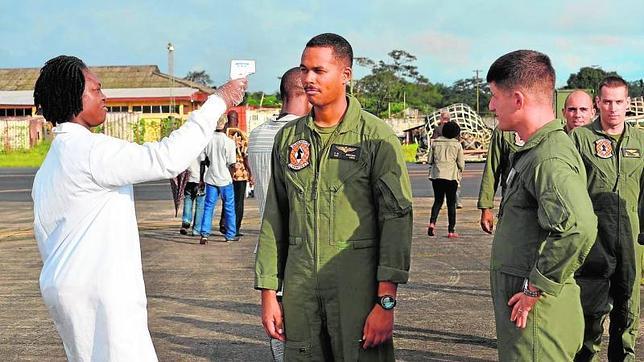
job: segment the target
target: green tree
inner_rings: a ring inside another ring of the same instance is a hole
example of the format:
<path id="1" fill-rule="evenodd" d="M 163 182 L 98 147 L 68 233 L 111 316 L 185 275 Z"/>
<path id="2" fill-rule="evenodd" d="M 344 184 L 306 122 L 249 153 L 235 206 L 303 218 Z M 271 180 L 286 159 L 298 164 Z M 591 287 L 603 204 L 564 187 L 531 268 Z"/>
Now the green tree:
<path id="1" fill-rule="evenodd" d="M 629 96 L 632 97 L 640 97 L 644 96 L 644 79 L 640 79 L 629 83 Z"/>
<path id="2" fill-rule="evenodd" d="M 186 80 L 192 81 L 209 87 L 212 85 L 212 81 L 210 77 L 206 72 L 205 70 L 199 70 L 197 71 L 191 71 L 183 78 Z"/>
<path id="3" fill-rule="evenodd" d="M 620 76 L 614 71 L 608 72 L 603 70 L 599 67 L 583 67 L 576 73 L 574 73 L 569 76 L 567 83 L 564 89 L 596 89 L 596 88 L 603 78 L 610 75 L 615 76 Z"/>
<path id="4" fill-rule="evenodd" d="M 441 89 L 440 90 L 443 95 L 442 99 L 439 105 L 441 107 L 456 103 L 465 103 L 473 109 L 476 110 L 476 79 L 472 78 L 466 78 L 455 81 L 450 87 L 441 85 Z M 479 113 L 483 113 L 487 111 L 487 107 L 491 96 L 491 92 L 487 83 L 482 83 L 479 79 Z"/>
<path id="5" fill-rule="evenodd" d="M 387 114 L 391 107 L 393 112 L 401 110 L 405 105 L 414 107 L 426 111 L 433 108 L 433 104 L 440 100 L 440 95 L 429 81 L 419 73 L 417 66 L 413 64 L 416 60 L 415 56 L 403 50 L 393 50 L 387 54 L 391 58 L 389 62 L 381 60 L 377 62 L 365 57 L 355 58 L 358 65 L 371 69 L 371 74 L 357 80 L 354 91 L 364 108 L 374 114 L 382 116 Z"/>

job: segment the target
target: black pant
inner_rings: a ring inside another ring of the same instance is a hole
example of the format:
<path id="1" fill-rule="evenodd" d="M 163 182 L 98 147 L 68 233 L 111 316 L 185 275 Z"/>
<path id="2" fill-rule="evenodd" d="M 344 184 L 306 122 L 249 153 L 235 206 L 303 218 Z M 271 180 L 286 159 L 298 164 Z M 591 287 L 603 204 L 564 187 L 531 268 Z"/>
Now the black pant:
<path id="1" fill-rule="evenodd" d="M 458 187 L 458 183 L 456 180 L 436 179 L 431 180 L 434 192 L 434 201 L 431 212 L 430 223 L 435 223 L 437 219 L 445 197 L 447 198 L 448 218 L 448 232 L 453 233 L 454 231 L 456 220 L 456 192 Z"/>
<path id="2" fill-rule="evenodd" d="M 247 181 L 233 181 L 234 197 L 235 204 L 236 222 L 236 226 L 237 234 L 240 234 L 241 229 L 240 229 L 243 217 L 245 196 L 246 193 Z M 220 221 L 220 229 L 223 229 L 224 222 L 223 221 L 223 212 Z"/>

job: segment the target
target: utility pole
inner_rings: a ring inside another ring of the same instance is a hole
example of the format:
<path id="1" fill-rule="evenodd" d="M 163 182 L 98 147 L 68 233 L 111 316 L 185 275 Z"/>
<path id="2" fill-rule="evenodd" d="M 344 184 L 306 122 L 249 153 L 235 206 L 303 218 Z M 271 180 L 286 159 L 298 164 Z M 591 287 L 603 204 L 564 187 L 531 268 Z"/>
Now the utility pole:
<path id="1" fill-rule="evenodd" d="M 167 45 L 168 55 L 168 72 L 171 79 L 170 98 L 170 114 L 175 113 L 175 101 L 173 93 L 174 83 L 174 46 L 170 41 Z"/>
<path id="2" fill-rule="evenodd" d="M 479 102 L 479 72 L 482 71 L 477 69 L 473 71 L 476 73 L 475 79 L 476 95 L 476 111 L 478 115 L 479 113 L 479 107 L 480 109 Z"/>

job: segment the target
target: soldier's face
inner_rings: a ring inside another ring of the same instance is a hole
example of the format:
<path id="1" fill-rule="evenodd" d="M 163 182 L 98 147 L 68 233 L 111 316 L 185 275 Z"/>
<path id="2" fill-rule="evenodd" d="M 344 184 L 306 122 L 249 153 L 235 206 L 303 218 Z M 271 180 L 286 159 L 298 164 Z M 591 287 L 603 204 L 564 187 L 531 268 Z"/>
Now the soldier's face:
<path id="1" fill-rule="evenodd" d="M 600 111 L 601 123 L 609 127 L 613 127 L 625 122 L 626 111 L 630 105 L 630 98 L 628 95 L 626 87 L 621 86 L 613 87 L 605 86 L 601 88 L 599 96 L 596 97 L 596 102 L 597 106 Z"/>
<path id="2" fill-rule="evenodd" d="M 514 126 L 515 126 L 514 114 L 517 109 L 515 96 L 513 92 L 497 86 L 495 82 L 491 82 L 490 85 L 492 96 L 489 103 L 489 108 L 491 112 L 495 113 L 496 118 L 498 121 L 498 128 L 505 131 L 510 130 L 515 130 Z"/>
<path id="3" fill-rule="evenodd" d="M 314 106 L 324 106 L 333 103 L 346 96 L 345 86 L 351 78 L 351 69 L 343 62 L 335 57 L 332 47 L 306 47 L 302 55 L 300 68 L 302 84 L 306 93 L 308 101 Z"/>
<path id="4" fill-rule="evenodd" d="M 584 125 L 590 123 L 595 114 L 595 110 L 593 106 L 591 97 L 586 92 L 573 92 L 568 98 L 563 110 L 563 114 L 566 120 L 567 129 L 570 130 Z"/>

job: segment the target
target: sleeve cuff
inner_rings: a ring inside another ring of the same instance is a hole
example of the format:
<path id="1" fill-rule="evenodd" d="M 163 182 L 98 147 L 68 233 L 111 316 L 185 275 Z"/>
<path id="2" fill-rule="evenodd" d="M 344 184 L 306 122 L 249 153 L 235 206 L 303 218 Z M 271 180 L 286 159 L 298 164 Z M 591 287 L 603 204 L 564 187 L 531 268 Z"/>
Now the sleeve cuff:
<path id="1" fill-rule="evenodd" d="M 256 275 L 255 278 L 255 283 L 254 288 L 258 290 L 263 289 L 275 290 L 279 290 L 279 279 L 275 277 L 261 276 Z"/>
<path id="2" fill-rule="evenodd" d="M 386 281 L 398 284 L 403 284 L 408 281 L 409 273 L 408 271 L 389 267 L 385 266 L 379 266 L 377 272 L 377 281 Z"/>
<path id="3" fill-rule="evenodd" d="M 550 295 L 555 296 L 555 297 L 559 295 L 563 287 L 563 284 L 555 282 L 549 279 L 539 272 L 535 266 L 530 273 L 528 279 L 534 286 L 543 292 Z"/>

